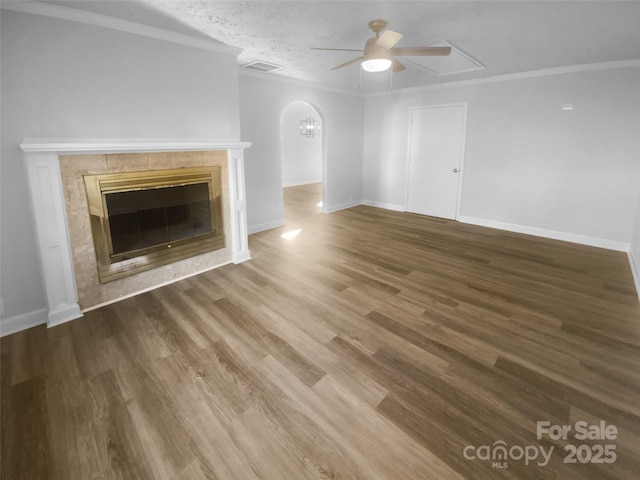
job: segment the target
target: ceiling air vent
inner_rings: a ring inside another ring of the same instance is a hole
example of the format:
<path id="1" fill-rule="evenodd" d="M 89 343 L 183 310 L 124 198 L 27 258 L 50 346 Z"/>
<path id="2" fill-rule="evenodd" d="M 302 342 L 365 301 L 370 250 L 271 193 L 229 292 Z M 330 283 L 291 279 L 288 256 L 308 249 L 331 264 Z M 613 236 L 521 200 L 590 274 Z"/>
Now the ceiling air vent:
<path id="1" fill-rule="evenodd" d="M 284 66 L 262 61 L 254 61 L 249 63 L 242 66 L 242 68 L 262 72 L 268 72 L 282 68 Z"/>

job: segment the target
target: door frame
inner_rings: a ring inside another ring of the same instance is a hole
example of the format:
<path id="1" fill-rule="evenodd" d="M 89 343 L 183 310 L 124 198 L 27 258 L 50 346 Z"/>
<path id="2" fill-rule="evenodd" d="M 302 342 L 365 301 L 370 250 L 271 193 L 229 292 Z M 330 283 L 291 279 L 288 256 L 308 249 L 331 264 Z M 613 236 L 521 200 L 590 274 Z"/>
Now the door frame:
<path id="1" fill-rule="evenodd" d="M 415 111 L 426 109 L 453 107 L 463 107 L 463 112 L 462 145 L 459 164 L 455 218 L 456 222 L 460 218 L 463 178 L 465 169 L 464 164 L 466 153 L 466 136 L 468 116 L 468 102 L 457 102 L 451 103 L 427 105 L 415 106 L 409 107 L 408 122 L 407 145 L 407 149 L 405 169 L 405 186 L 404 211 L 408 212 L 410 173 L 411 152 L 412 140 L 412 129 L 413 115 Z"/>

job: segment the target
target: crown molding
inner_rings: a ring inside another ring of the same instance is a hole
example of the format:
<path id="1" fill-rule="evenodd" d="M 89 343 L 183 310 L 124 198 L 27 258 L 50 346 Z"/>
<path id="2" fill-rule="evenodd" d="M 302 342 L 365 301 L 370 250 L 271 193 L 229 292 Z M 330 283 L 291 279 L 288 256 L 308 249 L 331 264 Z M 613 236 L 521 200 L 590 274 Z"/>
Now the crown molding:
<path id="1" fill-rule="evenodd" d="M 463 87 L 533 78 L 575 73 L 640 67 L 640 59 L 634 60 L 615 61 L 576 65 L 544 69 L 465 80 L 438 83 L 402 88 L 390 91 L 366 93 L 331 87 L 308 81 L 290 78 L 272 73 L 265 73 L 248 71 L 239 67 L 239 75 L 274 81 L 287 84 L 316 89 L 366 98 L 370 98 L 420 93 L 427 91 L 450 88 Z"/>
<path id="2" fill-rule="evenodd" d="M 471 86 L 509 81 L 550 76 L 566 74 L 628 68 L 636 68 L 640 67 L 640 59 L 634 60 L 615 61 L 576 65 L 536 70 L 532 71 L 509 74 L 498 75 L 474 79 L 446 82 L 398 89 L 392 91 L 365 93 L 364 97 L 368 98 L 417 93 L 421 93 L 426 91 L 450 88 Z"/>
<path id="3" fill-rule="evenodd" d="M 28 1 L 1 0 L 1 9 L 54 18 L 82 23 L 130 33 L 192 47 L 237 57 L 242 51 L 242 49 L 212 40 L 203 39 L 126 20 L 119 19 L 100 14 L 48 3 Z"/>

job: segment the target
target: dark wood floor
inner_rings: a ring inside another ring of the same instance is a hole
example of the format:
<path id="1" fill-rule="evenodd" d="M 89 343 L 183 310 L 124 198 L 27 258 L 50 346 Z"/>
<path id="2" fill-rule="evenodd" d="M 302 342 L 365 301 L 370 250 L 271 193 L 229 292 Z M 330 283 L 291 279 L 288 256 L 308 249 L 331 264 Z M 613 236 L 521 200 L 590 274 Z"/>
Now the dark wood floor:
<path id="1" fill-rule="evenodd" d="M 481 479 L 640 479 L 640 309 L 625 254 L 363 206 L 329 215 L 318 213 L 319 185 L 286 189 L 287 226 L 251 236 L 252 261 L 225 267 L 89 313 L 82 319 L 48 330 L 41 326 L 2 339 L 2 479 L 239 479 L 295 480 L 312 479 L 418 480 Z M 617 426 L 618 436 L 612 440 L 576 440 L 575 423 L 580 421 Z M 573 426 L 566 440 L 536 439 L 537 421 Z M 589 445 L 580 450 L 581 460 L 616 458 L 614 463 L 564 463 L 566 444 Z M 501 444 L 511 450 L 505 469 L 480 458 Z M 541 454 L 527 465 L 518 452 L 554 449 L 546 467 Z M 280 234 L 300 229 L 298 235 L 286 240 Z"/>

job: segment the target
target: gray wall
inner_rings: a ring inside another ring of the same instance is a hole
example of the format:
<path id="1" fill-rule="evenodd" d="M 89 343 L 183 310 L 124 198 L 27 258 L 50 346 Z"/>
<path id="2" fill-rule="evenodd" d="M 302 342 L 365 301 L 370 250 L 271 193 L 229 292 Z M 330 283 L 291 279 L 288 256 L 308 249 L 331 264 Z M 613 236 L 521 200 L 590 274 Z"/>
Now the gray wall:
<path id="1" fill-rule="evenodd" d="M 366 103 L 363 184 L 364 200 L 401 207 L 405 204 L 409 109 L 413 106 L 468 102 L 468 116 L 461 210 L 461 216 L 509 225 L 526 226 L 543 232 L 563 232 L 583 238 L 599 239 L 617 246 L 630 243 L 639 190 L 640 162 L 640 68 L 627 68 L 557 75 L 463 86 L 415 90 L 399 94 L 368 98 Z M 562 111 L 561 104 L 574 103 L 574 110 Z"/>
<path id="2" fill-rule="evenodd" d="M 248 226 L 251 233 L 284 224 L 282 191 L 283 179 L 281 137 L 281 115 L 292 102 L 300 100 L 308 102 L 317 110 L 322 118 L 324 149 L 323 167 L 324 171 L 323 196 L 325 211 L 333 211 L 360 203 L 361 195 L 363 119 L 364 99 L 358 96 L 334 92 L 277 79 L 260 78 L 242 74 L 240 78 L 240 106 L 242 139 L 252 142 L 252 147 L 245 151 Z"/>
<path id="3" fill-rule="evenodd" d="M 4 318 L 35 311 L 45 307 L 46 303 L 41 280 L 25 173 L 19 144 L 24 137 L 79 138 L 213 138 L 223 140 L 239 140 L 240 133 L 236 57 L 89 25 L 3 10 L 1 17 L 1 94 L 2 98 L 1 151 L 1 263 L 0 292 L 5 305 Z"/>

